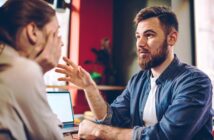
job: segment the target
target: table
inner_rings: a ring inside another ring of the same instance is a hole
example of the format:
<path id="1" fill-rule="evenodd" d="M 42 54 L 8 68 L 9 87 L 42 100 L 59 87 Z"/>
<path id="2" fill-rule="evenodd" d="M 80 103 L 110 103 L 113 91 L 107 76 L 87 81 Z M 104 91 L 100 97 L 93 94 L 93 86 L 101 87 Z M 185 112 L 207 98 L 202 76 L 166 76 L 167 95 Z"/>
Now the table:
<path id="1" fill-rule="evenodd" d="M 78 134 L 76 133 L 72 133 L 74 134 L 69 134 L 64 136 L 64 140 L 78 140 Z"/>
<path id="2" fill-rule="evenodd" d="M 105 90 L 103 91 L 112 90 L 122 90 L 126 88 L 124 86 L 120 86 L 108 85 L 99 85 L 97 86 L 99 90 Z M 46 88 L 54 88 L 59 89 L 70 90 L 74 89 L 73 90 L 77 89 L 75 90 L 82 90 L 82 89 L 77 87 L 74 85 L 63 86 L 51 85 L 47 85 Z"/>

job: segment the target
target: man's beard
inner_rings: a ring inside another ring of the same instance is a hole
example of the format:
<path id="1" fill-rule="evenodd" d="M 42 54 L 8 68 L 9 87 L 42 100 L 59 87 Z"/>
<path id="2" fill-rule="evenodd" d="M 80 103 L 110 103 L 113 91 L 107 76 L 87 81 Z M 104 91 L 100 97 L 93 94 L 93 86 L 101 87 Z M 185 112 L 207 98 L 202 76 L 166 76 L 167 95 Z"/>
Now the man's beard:
<path id="1" fill-rule="evenodd" d="M 139 64 L 142 69 L 142 70 L 146 70 L 156 67 L 160 65 L 166 60 L 168 53 L 168 47 L 167 40 L 165 39 L 161 47 L 159 48 L 157 48 L 159 49 L 155 51 L 155 54 L 149 54 L 150 56 L 145 57 L 147 58 L 140 58 L 142 59 L 144 60 L 139 60 Z"/>

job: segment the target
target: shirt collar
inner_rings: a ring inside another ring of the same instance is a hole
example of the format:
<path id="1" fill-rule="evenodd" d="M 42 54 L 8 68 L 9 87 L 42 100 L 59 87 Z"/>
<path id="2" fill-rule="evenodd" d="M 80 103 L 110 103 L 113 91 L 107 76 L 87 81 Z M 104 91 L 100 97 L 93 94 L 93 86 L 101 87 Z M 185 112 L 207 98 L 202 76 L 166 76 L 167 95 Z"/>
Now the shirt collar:
<path id="1" fill-rule="evenodd" d="M 176 55 L 174 53 L 174 58 L 172 62 L 170 64 L 165 70 L 159 77 L 156 81 L 156 84 L 160 84 L 166 80 L 173 75 L 176 70 L 177 70 L 177 66 L 180 62 Z"/>
<path id="2" fill-rule="evenodd" d="M 170 77 L 171 77 L 172 74 L 176 71 L 177 67 L 176 67 L 180 62 L 176 55 L 177 54 L 174 54 L 174 58 L 172 62 L 170 64 L 161 75 L 157 78 L 156 83 L 157 85 L 160 84 L 166 80 Z M 151 76 L 151 70 L 147 70 L 146 74 L 147 78 L 150 78 Z"/>

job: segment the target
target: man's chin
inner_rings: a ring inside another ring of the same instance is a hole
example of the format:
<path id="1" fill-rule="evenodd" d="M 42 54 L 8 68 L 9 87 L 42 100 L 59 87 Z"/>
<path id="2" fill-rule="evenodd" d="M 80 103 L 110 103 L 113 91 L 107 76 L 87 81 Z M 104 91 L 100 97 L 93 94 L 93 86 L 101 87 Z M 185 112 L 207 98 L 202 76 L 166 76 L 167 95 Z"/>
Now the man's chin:
<path id="1" fill-rule="evenodd" d="M 141 68 L 143 70 L 149 70 L 151 67 L 147 64 L 149 63 L 138 62 L 138 64 Z"/>

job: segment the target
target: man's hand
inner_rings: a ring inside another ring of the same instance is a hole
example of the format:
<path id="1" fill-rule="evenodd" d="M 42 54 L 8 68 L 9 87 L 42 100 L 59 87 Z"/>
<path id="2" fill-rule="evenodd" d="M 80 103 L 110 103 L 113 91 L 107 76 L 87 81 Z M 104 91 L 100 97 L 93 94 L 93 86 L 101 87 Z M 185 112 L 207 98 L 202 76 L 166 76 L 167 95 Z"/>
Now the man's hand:
<path id="1" fill-rule="evenodd" d="M 92 122 L 87 120 L 83 120 L 80 124 L 79 127 L 78 137 L 81 139 L 93 140 L 98 139 L 98 135 L 99 131 L 98 130 L 98 124 L 96 124 Z"/>
<path id="2" fill-rule="evenodd" d="M 81 67 L 73 63 L 72 61 L 65 57 L 63 57 L 63 61 L 64 60 L 66 64 L 59 64 L 57 65 L 58 69 L 55 70 L 56 72 L 61 73 L 66 75 L 66 77 L 62 77 L 57 80 L 62 81 L 70 82 L 80 88 L 83 89 L 87 90 L 88 89 L 91 87 L 95 87 L 96 85 L 95 83 L 88 72 Z"/>
<path id="3" fill-rule="evenodd" d="M 105 125 L 93 123 L 93 122 L 86 120 L 84 120 L 80 123 L 79 128 L 78 137 L 81 139 L 93 140 L 97 139 L 106 140 L 131 140 L 132 136 L 132 129 L 118 128 Z"/>
<path id="4" fill-rule="evenodd" d="M 70 82 L 74 85 L 84 90 L 87 100 L 91 110 L 97 119 L 103 119 L 107 112 L 107 107 L 106 103 L 103 98 L 100 94 L 96 84 L 93 80 L 88 72 L 79 66 L 73 63 L 72 61 L 65 57 L 63 57 L 63 61 L 64 60 L 66 64 L 58 64 L 57 67 L 58 67 L 55 71 L 66 75 L 66 77 L 64 77 L 58 78 L 59 81 L 63 81 Z"/>
<path id="5" fill-rule="evenodd" d="M 58 63 L 59 59 L 61 55 L 61 48 L 63 45 L 62 41 L 60 36 L 58 36 L 58 31 L 54 33 L 50 33 L 48 36 L 47 41 L 44 46 L 34 48 L 38 50 L 34 50 L 29 57 L 30 58 L 35 60 L 42 68 L 44 73 L 50 70 L 55 67 Z"/>

